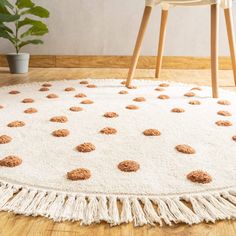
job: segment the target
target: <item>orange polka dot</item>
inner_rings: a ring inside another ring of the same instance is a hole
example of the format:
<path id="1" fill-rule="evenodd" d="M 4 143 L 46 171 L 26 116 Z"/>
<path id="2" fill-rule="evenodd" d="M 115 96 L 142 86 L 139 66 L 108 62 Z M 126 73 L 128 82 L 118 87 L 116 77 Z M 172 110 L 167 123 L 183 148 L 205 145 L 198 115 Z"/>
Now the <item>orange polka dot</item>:
<path id="1" fill-rule="evenodd" d="M 6 144 L 11 142 L 12 140 L 12 138 L 10 136 L 6 135 L 1 135 L 0 138 L 0 144 Z"/>
<path id="2" fill-rule="evenodd" d="M 20 92 L 16 90 L 13 90 L 8 93 L 12 95 L 19 94 L 20 94 Z"/>
<path id="3" fill-rule="evenodd" d="M 83 168 L 79 168 L 74 170 L 73 170 L 67 173 L 67 177 L 68 179 L 73 181 L 80 180 L 85 180 L 90 178 L 91 177 L 91 173 L 90 170 Z"/>
<path id="4" fill-rule="evenodd" d="M 124 85 L 126 84 L 126 81 L 122 81 L 121 84 Z"/>
<path id="5" fill-rule="evenodd" d="M 214 123 L 217 125 L 220 126 L 232 126 L 233 125 L 230 121 L 226 120 L 220 120 Z"/>
<path id="6" fill-rule="evenodd" d="M 222 111 L 218 111 L 217 114 L 223 116 L 232 116 L 232 114 L 230 112 L 221 110 Z"/>
<path id="7" fill-rule="evenodd" d="M 53 99 L 58 98 L 58 95 L 54 94 L 50 94 L 46 96 L 48 97 L 46 98 Z"/>
<path id="8" fill-rule="evenodd" d="M 155 88 L 155 91 L 165 91 L 165 89 L 163 88 Z"/>
<path id="9" fill-rule="evenodd" d="M 82 98 L 87 97 L 85 94 L 81 93 L 77 94 L 74 96 L 77 98 Z"/>
<path id="10" fill-rule="evenodd" d="M 189 104 L 192 105 L 200 105 L 201 103 L 201 102 L 197 100 L 196 100 L 189 101 Z"/>
<path id="11" fill-rule="evenodd" d="M 159 84 L 159 87 L 169 87 L 169 84 L 167 83 L 163 83 Z"/>
<path id="12" fill-rule="evenodd" d="M 49 91 L 49 88 L 45 87 L 43 87 L 38 90 L 42 92 Z"/>
<path id="13" fill-rule="evenodd" d="M 137 89 L 137 86 L 133 86 L 131 85 L 126 88 L 130 89 Z"/>
<path id="14" fill-rule="evenodd" d="M 133 110 L 138 110 L 140 108 L 138 106 L 134 105 L 130 105 L 126 106 L 126 109 Z"/>
<path id="15" fill-rule="evenodd" d="M 231 105 L 231 102 L 227 100 L 219 100 L 217 103 L 221 105 Z"/>
<path id="16" fill-rule="evenodd" d="M 22 162 L 22 161 L 19 157 L 11 155 L 12 156 L 8 156 L 4 158 L 1 160 L 0 161 L 0 166 L 10 167 L 14 167 L 19 166 Z"/>
<path id="17" fill-rule="evenodd" d="M 75 91 L 75 88 L 71 87 L 68 87 L 63 90 L 69 92 L 71 91 Z"/>
<path id="18" fill-rule="evenodd" d="M 89 84 L 88 86 L 87 84 L 87 88 L 97 88 L 97 86 L 93 84 Z"/>
<path id="19" fill-rule="evenodd" d="M 144 131 L 143 130 L 143 134 L 146 136 L 160 136 L 161 134 L 161 132 L 159 130 L 155 129 L 148 129 Z"/>
<path id="20" fill-rule="evenodd" d="M 170 111 L 176 113 L 182 113 L 186 111 L 182 108 L 174 108 Z"/>
<path id="21" fill-rule="evenodd" d="M 120 116 L 115 112 L 106 112 L 103 116 L 107 118 L 114 118 Z"/>
<path id="22" fill-rule="evenodd" d="M 3 109 L 5 107 L 1 105 L 0 104 L 0 109 Z"/>
<path id="23" fill-rule="evenodd" d="M 187 176 L 187 179 L 193 182 L 204 184 L 209 183 L 212 181 L 212 178 L 207 172 L 199 170 L 194 171 L 190 172 Z"/>
<path id="24" fill-rule="evenodd" d="M 197 95 L 193 92 L 188 92 L 183 95 L 187 97 L 193 97 Z"/>
<path id="25" fill-rule="evenodd" d="M 13 128 L 14 127 L 21 127 L 25 126 L 25 123 L 22 121 L 14 121 L 10 123 L 6 126 Z"/>
<path id="26" fill-rule="evenodd" d="M 95 150 L 97 148 L 91 143 L 85 143 L 81 144 L 76 147 L 77 151 L 87 153 L 87 152 L 91 152 Z"/>
<path id="27" fill-rule="evenodd" d="M 77 112 L 84 110 L 83 109 L 83 108 L 76 106 L 72 106 L 74 107 L 70 107 L 70 111 Z"/>
<path id="28" fill-rule="evenodd" d="M 45 83 L 41 85 L 44 87 L 51 87 L 53 85 L 49 83 Z"/>
<path id="29" fill-rule="evenodd" d="M 38 112 L 37 109 L 33 108 L 29 108 L 25 110 L 24 113 L 28 114 L 37 113 Z"/>
<path id="30" fill-rule="evenodd" d="M 120 94 L 128 94 L 128 91 L 123 90 L 118 93 Z"/>
<path id="31" fill-rule="evenodd" d="M 30 98 L 25 98 L 27 99 L 23 99 L 22 102 L 23 103 L 33 103 L 34 101 L 34 100 Z"/>
<path id="32" fill-rule="evenodd" d="M 84 85 L 90 83 L 88 81 L 84 80 L 79 82 L 81 83 L 79 84 L 83 84 Z"/>
<path id="33" fill-rule="evenodd" d="M 56 130 L 52 132 L 52 135 L 56 137 L 65 137 L 69 135 L 70 134 L 69 130 L 65 129 L 58 129 L 60 130 Z"/>
<path id="34" fill-rule="evenodd" d="M 133 101 L 138 102 L 143 102 L 147 100 L 143 97 L 137 97 L 133 99 Z"/>
<path id="35" fill-rule="evenodd" d="M 112 134 L 116 134 L 117 132 L 118 131 L 114 128 L 110 127 L 106 127 L 101 130 L 100 131 L 101 134 L 111 135 Z"/>
<path id="36" fill-rule="evenodd" d="M 159 95 L 158 98 L 159 99 L 166 100 L 164 99 L 168 99 L 171 98 L 167 95 L 161 94 L 163 95 Z"/>
<path id="37" fill-rule="evenodd" d="M 135 161 L 130 160 L 126 160 L 121 162 L 118 164 L 118 169 L 119 169 L 124 172 L 135 172 L 140 169 L 140 167 L 139 163 L 138 163 Z"/>
<path id="38" fill-rule="evenodd" d="M 82 103 L 80 104 L 91 104 L 95 103 L 91 100 L 84 100 L 80 102 Z"/>
<path id="39" fill-rule="evenodd" d="M 200 91 L 203 90 L 199 87 L 194 87 L 190 89 L 192 90 L 196 90 Z"/>
<path id="40" fill-rule="evenodd" d="M 232 138 L 232 140 L 236 142 L 236 136 L 235 134 Z"/>
<path id="41" fill-rule="evenodd" d="M 196 153 L 195 149 L 190 146 L 185 144 L 180 144 L 182 145 L 177 145 L 175 148 L 177 151 L 185 154 L 195 154 Z"/>
<path id="42" fill-rule="evenodd" d="M 66 123 L 68 120 L 69 119 L 65 116 L 54 116 L 56 117 L 52 117 L 50 120 L 51 122 Z"/>

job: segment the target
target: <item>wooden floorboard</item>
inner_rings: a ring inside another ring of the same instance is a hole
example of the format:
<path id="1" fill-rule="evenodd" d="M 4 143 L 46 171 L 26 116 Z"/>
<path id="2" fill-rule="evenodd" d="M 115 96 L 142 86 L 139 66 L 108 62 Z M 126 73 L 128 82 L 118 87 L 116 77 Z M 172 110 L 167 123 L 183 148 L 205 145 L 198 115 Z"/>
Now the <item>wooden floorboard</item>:
<path id="1" fill-rule="evenodd" d="M 82 226 L 77 222 L 70 222 L 56 223 L 46 218 L 40 217 L 29 217 L 18 215 L 11 213 L 0 212 L 0 236 L 42 236 L 115 236 L 236 236 L 236 221 L 220 221 L 214 224 L 201 223 L 201 224 L 191 226 L 183 224 L 174 225 L 170 227 L 148 226 L 134 228 L 132 224 L 126 224 L 115 227 L 111 227 L 107 224 L 103 223 L 89 226 Z M 0 86 L 4 86 L 30 82 L 40 82 L 52 80 L 91 78 L 125 78 L 127 74 L 127 69 L 108 69 L 104 68 L 86 69 L 83 68 L 79 69 L 75 68 L 71 69 L 59 68 L 44 69 L 32 68 L 29 73 L 25 75 L 10 75 L 7 68 L 0 68 Z M 194 83 L 200 85 L 210 85 L 210 70 L 162 70 L 161 80 L 165 80 L 188 83 Z M 233 80 L 232 70 L 224 70 L 219 73 L 220 86 L 223 88 L 236 91 Z M 143 70 L 141 69 L 136 71 L 136 78 L 141 79 L 149 79 L 153 78 L 155 71 L 153 70 Z"/>

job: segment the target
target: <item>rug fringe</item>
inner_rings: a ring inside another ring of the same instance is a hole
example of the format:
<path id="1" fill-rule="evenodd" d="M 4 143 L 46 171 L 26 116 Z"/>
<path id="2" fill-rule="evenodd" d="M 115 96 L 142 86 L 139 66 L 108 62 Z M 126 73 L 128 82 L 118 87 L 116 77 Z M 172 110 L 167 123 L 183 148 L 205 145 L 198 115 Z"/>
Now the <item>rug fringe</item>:
<path id="1" fill-rule="evenodd" d="M 138 196 L 128 196 L 93 194 L 82 195 L 76 194 L 67 194 L 63 192 L 47 191 L 38 190 L 34 188 L 21 187 L 2 183 L 0 186 L 0 211 L 6 211 L 29 216 L 44 216 L 58 222 L 65 221 L 80 221 L 82 224 L 89 225 L 93 223 L 98 223 L 102 221 L 106 222 L 113 226 L 123 223 L 133 222 L 135 226 L 141 226 L 146 224 L 163 226 L 163 222 L 168 225 L 175 223 L 183 222 L 190 225 L 199 223 L 203 221 L 208 222 L 215 222 L 216 220 L 231 219 L 236 219 L 236 191 L 232 189 L 215 192 L 199 193 L 180 196 L 164 196 L 160 197 Z"/>

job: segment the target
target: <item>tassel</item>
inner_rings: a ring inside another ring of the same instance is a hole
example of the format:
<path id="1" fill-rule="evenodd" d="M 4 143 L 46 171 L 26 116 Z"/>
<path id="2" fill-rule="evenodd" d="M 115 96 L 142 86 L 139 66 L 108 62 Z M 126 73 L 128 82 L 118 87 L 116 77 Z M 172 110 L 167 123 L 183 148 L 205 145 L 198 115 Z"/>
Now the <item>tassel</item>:
<path id="1" fill-rule="evenodd" d="M 132 206 L 132 211 L 134 219 L 134 225 L 137 226 L 144 226 L 142 225 L 147 224 L 147 219 L 146 221 L 145 215 L 139 202 L 137 198 L 133 197 L 131 198 Z"/>
<path id="2" fill-rule="evenodd" d="M 73 211 L 75 207 L 75 197 L 73 194 L 72 196 L 70 195 L 67 199 L 64 205 L 64 209 L 63 207 L 62 212 L 60 216 L 60 221 L 70 220 L 72 217 Z"/>
<path id="3" fill-rule="evenodd" d="M 1 186 L 0 191 L 0 208 L 2 211 L 5 205 L 9 200 L 10 199 L 13 197 L 14 193 L 16 190 L 13 189 L 13 187 Z"/>
<path id="4" fill-rule="evenodd" d="M 110 197 L 109 198 L 109 219 L 110 217 L 109 223 L 113 226 L 120 224 L 119 212 L 117 204 L 117 198 L 113 196 L 112 196 Z"/>
<path id="5" fill-rule="evenodd" d="M 108 212 L 107 199 L 105 196 L 102 196 L 98 197 L 98 217 L 99 221 L 103 221 L 108 222 L 110 220 Z"/>
<path id="6" fill-rule="evenodd" d="M 87 202 L 84 196 L 76 196 L 75 203 L 74 212 L 73 210 L 72 219 L 74 221 L 79 221 L 85 219 L 85 210 L 87 207 Z"/>
<path id="7" fill-rule="evenodd" d="M 121 199 L 122 204 L 121 219 L 121 223 L 127 223 L 132 222 L 133 219 L 131 209 L 130 201 L 128 197 L 124 197 L 122 198 Z"/>
<path id="8" fill-rule="evenodd" d="M 97 222 L 99 222 L 99 220 L 97 216 L 98 216 L 98 201 L 96 197 L 89 197 L 89 202 L 86 209 L 85 213 L 85 217 L 82 221 L 82 224 L 89 225 L 92 223 Z"/>
<path id="9" fill-rule="evenodd" d="M 47 210 L 47 212 L 46 216 L 54 220 L 55 221 L 60 221 L 60 216 L 62 212 L 63 206 L 65 202 L 66 196 L 63 194 L 58 194 L 52 203 Z"/>

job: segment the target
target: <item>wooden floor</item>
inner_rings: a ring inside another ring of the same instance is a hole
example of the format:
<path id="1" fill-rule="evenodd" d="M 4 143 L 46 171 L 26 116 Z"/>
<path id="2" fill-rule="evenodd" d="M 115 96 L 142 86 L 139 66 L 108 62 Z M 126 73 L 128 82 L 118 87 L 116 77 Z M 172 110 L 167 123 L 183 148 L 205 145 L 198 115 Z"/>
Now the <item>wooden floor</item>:
<path id="1" fill-rule="evenodd" d="M 208 224 L 204 223 L 192 226 L 190 226 L 183 224 L 175 225 L 171 227 L 147 226 L 135 228 L 131 224 L 112 227 L 104 223 L 96 225 L 86 226 L 82 226 L 78 223 L 67 222 L 61 223 L 55 223 L 48 219 L 41 217 L 28 217 L 17 215 L 17 216 L 11 213 L 0 212 L 0 235 L 3 236 L 40 236 L 38 235 L 47 236 L 76 236 L 133 236 L 133 235 L 140 236 L 211 236 L 236 236 L 236 221 L 221 221 L 214 224 Z M 11 75 L 6 68 L 0 68 L 0 86 L 10 85 L 29 82 L 38 81 L 61 80 L 66 79 L 95 78 L 125 78 L 127 71 L 126 69 L 68 69 L 64 68 L 42 69 L 33 69 L 26 75 Z M 162 80 L 175 81 L 189 83 L 195 83 L 201 85 L 210 85 L 210 71 L 206 70 L 163 70 L 162 76 Z M 236 91 L 236 89 L 233 82 L 232 71 L 226 70 L 220 72 L 220 86 L 227 89 Z M 136 74 L 137 78 L 150 78 L 154 76 L 154 70 L 137 70 Z"/>

